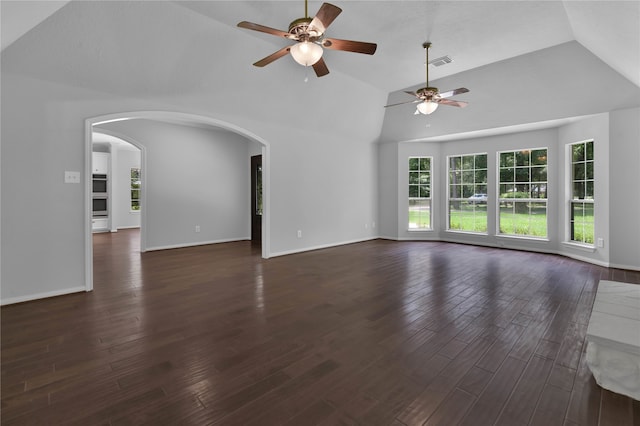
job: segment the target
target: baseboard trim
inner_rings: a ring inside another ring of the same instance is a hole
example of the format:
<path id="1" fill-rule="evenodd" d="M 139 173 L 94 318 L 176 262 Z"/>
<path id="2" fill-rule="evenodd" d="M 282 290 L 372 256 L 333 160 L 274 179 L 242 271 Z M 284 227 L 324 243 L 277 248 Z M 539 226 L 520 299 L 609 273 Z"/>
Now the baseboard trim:
<path id="1" fill-rule="evenodd" d="M 620 269 L 636 271 L 640 271 L 640 267 L 636 266 L 625 265 L 619 264 L 609 264 L 609 268 L 613 268 Z"/>
<path id="2" fill-rule="evenodd" d="M 567 257 L 584 262 L 593 264 L 604 267 L 610 268 L 612 267 L 610 263 L 595 259 L 590 258 L 583 256 L 565 252 L 554 252 L 554 254 L 555 254 Z"/>
<path id="3" fill-rule="evenodd" d="M 416 238 L 400 237 L 396 238 L 384 237 L 386 239 L 398 241 L 415 241 L 452 243 L 469 245 L 492 248 L 511 250 L 515 250 L 527 252 L 550 254 L 562 256 L 603 267 L 633 270 L 640 270 L 640 268 L 622 265 L 616 265 L 603 261 L 563 251 L 555 250 L 550 250 L 542 248 L 527 247 L 515 245 L 508 246 L 487 242 L 476 242 L 464 241 L 448 238 Z"/>
<path id="4" fill-rule="evenodd" d="M 308 247 L 297 249 L 271 253 L 270 257 L 275 257 L 288 255 L 305 252 L 318 250 L 351 244 L 374 240 L 383 238 L 378 236 L 370 237 L 339 242 L 320 245 Z"/>
<path id="5" fill-rule="evenodd" d="M 214 240 L 199 242 L 183 243 L 170 245 L 149 247 L 146 248 L 146 252 L 173 249 L 199 246 L 231 242 L 242 241 L 247 241 L 251 239 L 247 237 L 241 238 L 235 238 Z"/>
<path id="6" fill-rule="evenodd" d="M 7 305 L 25 302 L 52 297 L 87 291 L 85 286 L 80 286 L 71 288 L 58 290 L 47 292 L 15 297 L 6 299 L 0 299 L 0 305 Z"/>

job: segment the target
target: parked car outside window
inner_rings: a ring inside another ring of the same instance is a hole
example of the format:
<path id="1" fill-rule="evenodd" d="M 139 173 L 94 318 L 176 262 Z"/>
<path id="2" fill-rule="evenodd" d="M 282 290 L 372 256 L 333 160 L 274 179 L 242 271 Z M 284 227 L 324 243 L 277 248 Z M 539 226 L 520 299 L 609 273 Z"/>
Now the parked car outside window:
<path id="1" fill-rule="evenodd" d="M 478 193 L 468 197 L 468 201 L 471 203 L 475 204 L 476 203 L 481 204 L 485 204 L 487 201 L 487 194 Z"/>

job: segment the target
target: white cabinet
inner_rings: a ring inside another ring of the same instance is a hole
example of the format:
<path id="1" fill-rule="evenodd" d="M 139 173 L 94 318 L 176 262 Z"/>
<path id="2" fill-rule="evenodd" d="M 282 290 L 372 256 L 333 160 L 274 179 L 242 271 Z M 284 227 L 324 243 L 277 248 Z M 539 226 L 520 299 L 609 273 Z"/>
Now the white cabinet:
<path id="1" fill-rule="evenodd" d="M 92 174 L 108 174 L 109 157 L 109 153 L 97 152 L 92 152 Z"/>

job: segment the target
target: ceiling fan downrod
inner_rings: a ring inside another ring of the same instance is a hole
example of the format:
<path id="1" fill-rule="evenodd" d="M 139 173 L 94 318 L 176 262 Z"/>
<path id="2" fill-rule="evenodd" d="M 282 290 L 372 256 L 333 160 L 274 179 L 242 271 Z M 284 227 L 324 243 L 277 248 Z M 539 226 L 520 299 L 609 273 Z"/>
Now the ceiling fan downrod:
<path id="1" fill-rule="evenodd" d="M 429 64 L 428 55 L 429 48 L 431 47 L 431 43 L 430 42 L 426 42 L 424 43 L 423 44 L 423 48 L 425 48 L 426 56 L 425 64 L 426 74 L 426 86 L 429 87 L 429 73 L 428 68 Z"/>

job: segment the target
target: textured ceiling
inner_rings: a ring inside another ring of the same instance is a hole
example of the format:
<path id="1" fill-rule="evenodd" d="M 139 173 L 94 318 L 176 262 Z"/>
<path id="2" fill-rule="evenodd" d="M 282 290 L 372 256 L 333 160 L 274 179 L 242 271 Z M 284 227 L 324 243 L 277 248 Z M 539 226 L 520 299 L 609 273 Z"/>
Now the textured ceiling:
<path id="1" fill-rule="evenodd" d="M 424 51 L 421 45 L 426 39 L 433 43 L 429 58 L 450 55 L 453 63 L 430 70 L 430 80 L 436 79 L 573 40 L 577 41 L 636 85 L 640 87 L 640 1 L 630 1 L 375 1 L 333 0 L 343 11 L 326 32 L 329 37 L 375 42 L 379 48 L 374 56 L 327 50 L 325 58 L 330 70 L 347 74 L 388 92 L 416 85 L 424 81 Z M 291 21 L 304 15 L 304 1 L 177 1 L 177 4 L 209 19 L 231 26 L 245 20 L 285 30 Z M 2 49 L 57 10 L 67 2 L 34 1 L 18 2 L 2 0 Z M 273 46 L 263 52 L 265 56 L 286 45 L 287 41 L 277 37 L 237 28 L 260 40 L 260 46 Z M 309 15 L 313 16 L 322 3 L 313 0 L 309 5 Z"/>
<path id="2" fill-rule="evenodd" d="M 1 33 L 0 37 L 2 50 L 44 20 L 68 3 L 68 1 L 45 0 L 41 1 L 30 0 L 28 1 L 2 0 L 0 3 L 0 15 L 2 18 Z"/>
<path id="3" fill-rule="evenodd" d="M 383 90 L 392 91 L 418 84 L 424 80 L 424 51 L 421 44 L 428 39 L 434 44 L 429 53 L 432 58 L 448 55 L 454 59 L 451 64 L 429 70 L 431 80 L 573 40 L 577 41 L 628 79 L 640 87 L 640 1 L 360 1 L 336 0 L 332 2 L 344 10 L 325 33 L 330 37 L 376 42 L 379 50 L 372 56 L 332 51 L 326 52 L 326 61 L 329 67 L 351 75 Z M 284 30 L 292 20 L 304 16 L 304 1 L 213 2 L 201 1 L 178 1 L 177 3 L 215 20 L 232 25 L 245 20 Z M 252 33 L 255 37 L 272 43 L 274 51 L 286 45 L 286 41 L 270 35 L 238 29 Z M 309 2 L 309 15 L 313 16 L 322 2 Z M 265 51 L 264 56 L 273 52 Z"/>

